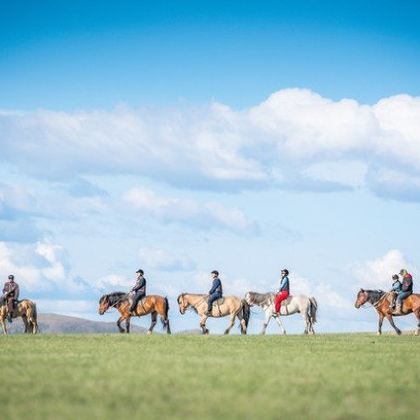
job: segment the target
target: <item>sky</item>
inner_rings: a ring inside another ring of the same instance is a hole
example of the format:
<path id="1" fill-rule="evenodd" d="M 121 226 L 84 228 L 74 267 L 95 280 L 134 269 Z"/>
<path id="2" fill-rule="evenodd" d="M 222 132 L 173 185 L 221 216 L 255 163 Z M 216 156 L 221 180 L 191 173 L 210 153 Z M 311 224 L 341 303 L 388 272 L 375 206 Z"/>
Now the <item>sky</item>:
<path id="1" fill-rule="evenodd" d="M 405 267 L 412 272 L 416 286 L 420 256 L 418 219 L 420 204 L 420 6 L 414 1 L 349 2 L 333 1 L 247 1 L 95 2 L 5 2 L 0 13 L 0 280 L 14 273 L 23 295 L 38 302 L 38 310 L 109 321 L 118 319 L 114 310 L 100 318 L 96 305 L 101 294 L 132 287 L 137 269 L 144 268 L 148 293 L 169 296 L 174 330 L 197 328 L 199 319 L 192 313 L 180 316 L 175 299 L 180 292 L 206 293 L 211 284 L 210 271 L 219 269 L 226 294 L 244 296 L 247 291 L 275 291 L 278 287 L 281 268 L 289 268 L 292 293 L 315 296 L 319 304 L 318 332 L 369 331 L 376 329 L 375 311 L 354 308 L 355 296 L 360 287 L 388 289 L 394 273 Z M 288 332 L 303 332 L 303 321 L 296 315 L 283 321 Z M 254 307 L 249 330 L 257 333 L 262 327 L 262 314 Z M 210 331 L 223 332 L 228 319 L 209 321 Z M 415 328 L 414 316 L 396 320 L 400 328 Z M 150 319 L 142 318 L 135 323 L 148 327 Z M 274 323 L 268 332 L 279 332 Z"/>

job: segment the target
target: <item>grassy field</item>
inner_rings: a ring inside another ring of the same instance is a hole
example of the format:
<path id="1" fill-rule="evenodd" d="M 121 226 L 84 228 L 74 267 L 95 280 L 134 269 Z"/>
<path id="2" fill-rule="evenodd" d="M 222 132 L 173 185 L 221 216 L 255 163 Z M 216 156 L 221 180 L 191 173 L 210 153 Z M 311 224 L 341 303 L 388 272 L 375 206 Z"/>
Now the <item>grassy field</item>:
<path id="1" fill-rule="evenodd" d="M 321 335 L 313 337 L 295 336 L 229 336 L 201 336 L 85 335 L 72 336 L 56 335 L 22 336 L 0 337 L 1 356 L 0 418 L 40 419 L 131 418 L 157 419 L 176 418 L 221 418 L 244 419 L 316 418 L 329 419 L 374 418 L 420 418 L 420 338 L 415 336 Z"/>

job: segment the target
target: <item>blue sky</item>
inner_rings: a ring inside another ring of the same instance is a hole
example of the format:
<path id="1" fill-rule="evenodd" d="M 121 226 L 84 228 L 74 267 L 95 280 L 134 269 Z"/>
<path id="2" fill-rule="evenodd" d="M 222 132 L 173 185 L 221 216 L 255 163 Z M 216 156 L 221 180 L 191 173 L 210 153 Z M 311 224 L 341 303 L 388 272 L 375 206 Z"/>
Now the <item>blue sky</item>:
<path id="1" fill-rule="evenodd" d="M 129 288 L 140 265 L 146 271 L 150 292 L 170 296 L 175 327 L 182 329 L 196 326 L 193 314 L 183 318 L 176 312 L 175 296 L 182 291 L 206 291 L 210 282 L 208 272 L 218 267 L 228 293 L 242 294 L 251 289 L 264 291 L 277 288 L 280 269 L 287 266 L 291 271 L 292 291 L 315 295 L 321 303 L 319 331 L 373 330 L 375 314 L 351 308 L 358 286 L 386 288 L 394 271 L 406 266 L 416 275 L 419 258 L 418 221 L 420 194 L 420 7 L 414 2 L 220 2 L 144 3 L 48 2 L 17 2 L 3 6 L 0 21 L 0 276 L 15 272 L 25 294 L 39 301 L 40 310 L 74 314 L 96 319 L 96 298 L 108 290 Z M 301 331 L 300 319 L 285 321 L 290 331 Z M 221 331 L 226 323 L 212 320 L 213 331 Z M 252 331 L 260 329 L 260 316 L 255 314 Z M 407 328 L 414 320 L 400 321 Z"/>

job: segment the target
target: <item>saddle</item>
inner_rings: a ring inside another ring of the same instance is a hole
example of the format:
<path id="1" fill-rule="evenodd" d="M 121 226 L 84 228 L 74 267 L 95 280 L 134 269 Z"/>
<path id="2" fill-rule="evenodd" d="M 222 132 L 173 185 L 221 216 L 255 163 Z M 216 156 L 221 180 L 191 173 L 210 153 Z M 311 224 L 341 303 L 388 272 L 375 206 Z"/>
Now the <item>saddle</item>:
<path id="1" fill-rule="evenodd" d="M 215 308 L 219 306 L 223 305 L 223 304 L 225 300 L 225 298 L 223 297 L 221 298 L 220 298 L 213 302 L 213 308 Z"/>

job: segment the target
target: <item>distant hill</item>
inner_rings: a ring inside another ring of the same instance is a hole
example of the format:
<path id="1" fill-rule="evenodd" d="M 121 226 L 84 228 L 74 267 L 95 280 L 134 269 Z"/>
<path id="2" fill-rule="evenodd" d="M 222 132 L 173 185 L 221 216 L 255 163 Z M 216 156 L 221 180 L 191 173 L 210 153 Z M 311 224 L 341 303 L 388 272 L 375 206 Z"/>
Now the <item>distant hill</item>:
<path id="1" fill-rule="evenodd" d="M 41 333 L 67 333 L 71 334 L 78 333 L 118 333 L 118 329 L 115 322 L 107 322 L 93 321 L 81 318 L 56 314 L 38 314 L 38 322 Z M 23 322 L 19 319 L 19 320 L 14 319 L 12 324 L 7 324 L 9 333 L 22 333 L 24 330 Z M 131 333 L 144 333 L 147 331 L 145 328 L 131 324 Z"/>

